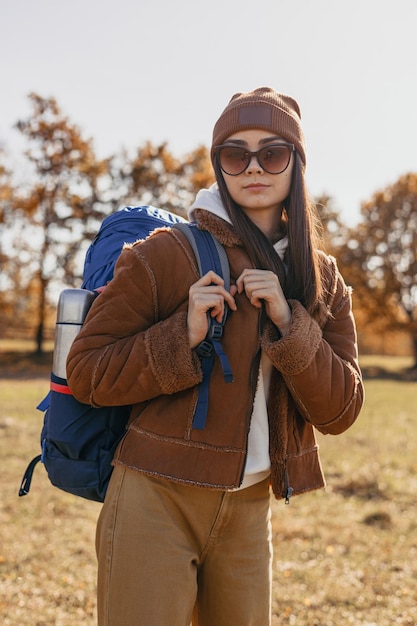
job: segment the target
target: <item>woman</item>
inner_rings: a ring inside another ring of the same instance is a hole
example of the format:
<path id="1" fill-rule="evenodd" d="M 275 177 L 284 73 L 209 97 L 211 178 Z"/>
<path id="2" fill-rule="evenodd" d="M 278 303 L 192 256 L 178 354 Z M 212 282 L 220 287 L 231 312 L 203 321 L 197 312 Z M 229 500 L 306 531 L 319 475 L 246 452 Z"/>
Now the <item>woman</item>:
<path id="1" fill-rule="evenodd" d="M 262 626 L 270 624 L 271 587 L 270 488 L 279 499 L 325 486 L 312 427 L 323 433 L 340 434 L 354 422 L 362 405 L 363 396 L 350 294 L 333 260 L 316 249 L 312 212 L 304 186 L 305 146 L 298 104 L 291 98 L 266 87 L 233 96 L 214 127 L 211 156 L 218 185 L 199 193 L 189 215 L 201 228 L 211 231 L 226 248 L 231 270 L 231 291 L 213 271 L 199 279 L 193 254 L 182 233 L 174 229 L 159 231 L 143 242 L 126 248 L 120 257 L 114 279 L 93 306 L 67 360 L 69 384 L 79 400 L 94 405 L 133 404 L 129 428 L 114 458 L 115 467 L 97 529 L 99 625 L 113 626 L 189 626 L 195 604 L 194 622 L 202 626 Z M 218 359 L 211 374 L 207 418 L 204 429 L 193 428 L 193 417 L 202 370 L 197 348 L 207 336 L 208 314 L 220 320 L 226 304 L 229 309 L 222 342 L 236 380 L 225 386 Z"/>

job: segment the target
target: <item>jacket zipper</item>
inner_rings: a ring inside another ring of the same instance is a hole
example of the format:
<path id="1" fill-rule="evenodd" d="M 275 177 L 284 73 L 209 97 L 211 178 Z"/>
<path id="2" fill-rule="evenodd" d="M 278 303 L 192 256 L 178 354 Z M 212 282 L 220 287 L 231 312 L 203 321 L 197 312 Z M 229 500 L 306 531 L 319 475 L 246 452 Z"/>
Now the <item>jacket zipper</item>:
<path id="1" fill-rule="evenodd" d="M 294 490 L 289 484 L 289 479 L 286 464 L 285 462 L 284 477 L 284 492 L 285 504 L 288 505 L 290 504 L 290 499 L 294 491 Z"/>

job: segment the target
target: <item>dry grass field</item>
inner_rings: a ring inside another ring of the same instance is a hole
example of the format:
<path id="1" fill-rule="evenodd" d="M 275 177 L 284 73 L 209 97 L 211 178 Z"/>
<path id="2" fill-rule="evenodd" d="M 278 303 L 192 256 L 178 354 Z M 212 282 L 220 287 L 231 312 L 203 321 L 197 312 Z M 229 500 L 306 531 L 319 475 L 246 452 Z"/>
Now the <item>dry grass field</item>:
<path id="1" fill-rule="evenodd" d="M 322 459 L 328 483 L 327 490 L 293 498 L 290 505 L 273 501 L 274 562 L 273 625 L 322 626 L 384 626 L 417 624 L 417 409 L 417 379 L 405 373 L 407 359 L 371 358 L 361 361 L 366 373 L 366 406 L 356 425 L 341 437 L 320 437 Z M 0 477 L 0 608 L 1 624 L 17 626 L 93 626 L 95 622 L 95 576 L 94 531 L 100 505 L 63 493 L 51 486 L 41 465 L 36 470 L 30 495 L 18 499 L 17 492 L 26 463 L 37 453 L 42 415 L 33 408 L 47 391 L 49 357 L 37 361 L 3 352 L 0 357 L 0 454 L 2 459 Z"/>

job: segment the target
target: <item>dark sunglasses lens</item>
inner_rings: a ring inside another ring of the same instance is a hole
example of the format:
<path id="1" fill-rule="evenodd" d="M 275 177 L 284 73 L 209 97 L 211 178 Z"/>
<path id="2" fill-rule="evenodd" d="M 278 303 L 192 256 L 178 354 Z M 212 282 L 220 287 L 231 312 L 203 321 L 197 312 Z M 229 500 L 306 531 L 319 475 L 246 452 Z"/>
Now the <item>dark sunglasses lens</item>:
<path id="1" fill-rule="evenodd" d="M 286 146 L 283 145 L 279 146 L 268 146 L 259 151 L 258 156 L 258 160 L 262 168 L 269 173 L 274 174 L 278 174 L 285 170 L 289 163 L 291 154 L 289 148 Z"/>
<path id="2" fill-rule="evenodd" d="M 273 174 L 278 174 L 284 171 L 288 166 L 291 156 L 291 151 L 289 147 L 285 145 L 274 145 L 270 146 L 266 146 L 256 153 L 258 161 L 262 168 L 267 172 Z M 244 172 L 248 166 L 252 156 L 245 148 L 234 146 L 225 146 L 220 148 L 219 153 L 219 160 L 221 169 L 227 174 L 232 175 L 238 175 Z"/>
<path id="3" fill-rule="evenodd" d="M 226 174 L 233 175 L 237 175 L 243 172 L 247 167 L 249 160 L 248 152 L 243 148 L 227 146 L 220 149 L 219 154 L 219 160 L 221 168 Z"/>

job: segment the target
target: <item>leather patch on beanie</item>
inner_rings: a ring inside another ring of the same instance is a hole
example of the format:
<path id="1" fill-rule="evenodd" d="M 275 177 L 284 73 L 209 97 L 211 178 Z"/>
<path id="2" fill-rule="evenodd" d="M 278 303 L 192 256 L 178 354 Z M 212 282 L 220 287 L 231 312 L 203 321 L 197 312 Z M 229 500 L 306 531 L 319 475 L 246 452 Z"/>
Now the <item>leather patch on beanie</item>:
<path id="1" fill-rule="evenodd" d="M 272 108 L 268 106 L 262 105 L 264 106 L 251 106 L 243 107 L 239 109 L 239 125 L 246 126 L 256 125 L 257 126 L 261 125 L 270 127 L 272 124 Z"/>

